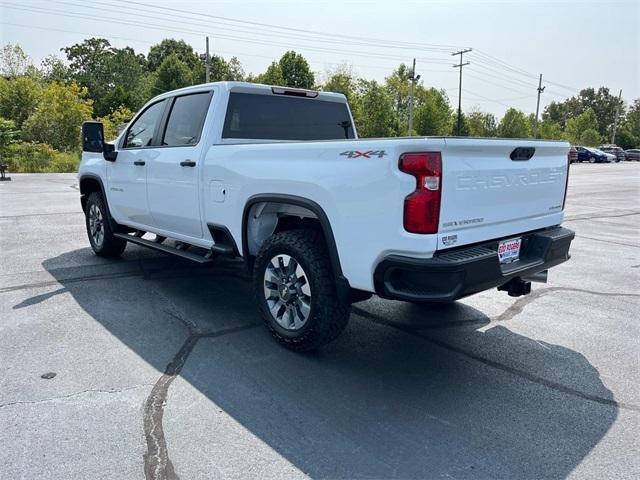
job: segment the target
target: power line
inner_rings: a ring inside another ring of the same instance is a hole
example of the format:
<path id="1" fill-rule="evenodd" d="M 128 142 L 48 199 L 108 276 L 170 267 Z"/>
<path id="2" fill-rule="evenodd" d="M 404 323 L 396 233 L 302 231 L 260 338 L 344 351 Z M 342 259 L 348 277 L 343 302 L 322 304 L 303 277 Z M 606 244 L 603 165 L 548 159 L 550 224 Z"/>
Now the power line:
<path id="1" fill-rule="evenodd" d="M 105 39 L 121 40 L 149 45 L 152 45 L 158 42 L 135 39 L 129 37 L 125 37 L 109 35 L 100 35 L 93 33 L 80 31 L 61 29 L 53 27 L 47 27 L 35 25 L 31 25 L 0 21 L 0 25 L 5 25 L 23 28 L 58 32 L 85 36 L 107 38 Z M 274 60 L 273 56 L 234 51 L 222 50 L 217 50 L 218 53 L 236 56 L 246 56 Z M 347 65 L 351 67 L 370 69 L 378 69 L 392 72 L 396 66 L 370 65 L 355 64 L 348 62 Z M 307 57 L 308 60 L 314 63 L 335 66 L 339 66 L 343 63 L 336 63 L 319 60 L 312 57 Z M 450 70 L 430 70 L 431 73 L 450 73 Z"/>
<path id="2" fill-rule="evenodd" d="M 149 23 L 139 23 L 118 19 L 110 19 L 109 22 L 113 23 L 155 30 L 160 28 L 164 31 L 170 31 L 195 35 L 200 37 L 211 33 L 205 31 L 171 27 L 166 25 L 162 25 Z M 102 17 L 92 15 L 66 12 L 58 10 L 26 7 L 20 6 L 13 4 L 3 4 L 9 8 L 26 11 L 40 13 L 44 12 L 56 15 L 69 17 L 103 21 Z M 405 58 L 396 56 L 358 51 L 346 51 L 354 56 L 393 60 L 400 61 L 405 60 Z M 305 45 L 298 45 L 298 50 L 304 50 L 315 51 L 323 53 L 345 53 L 344 49 L 339 50 L 335 49 L 317 47 Z M 254 40 L 241 37 L 218 34 L 215 37 L 255 44 L 264 45 L 264 40 Z M 270 46 L 278 46 L 286 48 L 290 48 L 291 44 L 283 43 L 270 42 Z M 440 64 L 447 64 L 445 60 L 440 61 L 431 59 L 433 60 L 425 60 L 425 63 Z"/>
<path id="3" fill-rule="evenodd" d="M 217 29 L 253 35 L 260 32 L 269 35 L 297 40 L 304 39 L 311 41 L 322 41 L 322 43 L 332 43 L 344 46 L 344 40 L 337 40 L 333 36 L 325 38 L 318 37 L 317 34 L 299 33 L 285 33 L 262 28 L 251 27 L 250 29 L 244 28 L 231 28 L 225 23 L 216 20 L 212 21 L 203 22 L 200 18 L 196 19 L 186 15 L 177 13 L 169 13 L 161 11 L 152 11 L 152 13 L 169 16 L 169 18 L 159 17 L 140 12 L 136 13 L 136 18 L 140 17 L 147 18 L 157 19 L 165 21 L 175 21 L 176 17 L 188 20 L 188 22 L 182 22 L 189 25 L 207 28 L 211 28 L 211 24 L 220 25 Z M 113 13 L 119 13 L 121 7 L 108 2 L 94 0 L 90 7 L 85 4 L 58 0 L 54 0 L 54 3 L 69 5 L 93 10 L 97 9 Z M 387 42 L 382 43 L 378 42 L 373 42 L 366 38 L 361 41 L 357 40 L 350 41 L 350 45 L 367 46 L 402 49 L 405 50 L 410 47 Z M 421 47 L 420 50 L 448 51 L 447 49 L 430 47 Z M 114 12 L 112 8 L 107 8 L 95 7 L 95 4 L 103 5 L 119 9 Z M 236 24 L 231 27 L 238 27 Z M 164 7 L 154 7 L 160 9 Z M 199 17 L 203 16 L 198 14 Z"/>
<path id="4" fill-rule="evenodd" d="M 198 12 L 194 12 L 182 9 L 178 9 L 167 7 L 160 7 L 150 4 L 141 2 L 126 0 L 113 0 L 128 5 L 137 5 L 153 9 L 160 9 L 180 13 L 189 13 L 201 17 L 211 18 L 224 21 L 263 27 L 267 27 L 273 29 L 291 31 L 304 34 L 312 34 L 325 37 L 327 36 L 335 38 L 343 38 L 351 40 L 359 40 L 379 42 L 388 44 L 389 40 L 384 40 L 371 37 L 363 37 L 351 35 L 330 33 L 298 28 L 288 27 L 264 23 L 237 19 Z M 409 48 L 436 49 L 447 51 L 453 48 L 458 48 L 458 46 L 441 44 L 414 43 L 408 42 L 392 41 L 393 44 Z"/>

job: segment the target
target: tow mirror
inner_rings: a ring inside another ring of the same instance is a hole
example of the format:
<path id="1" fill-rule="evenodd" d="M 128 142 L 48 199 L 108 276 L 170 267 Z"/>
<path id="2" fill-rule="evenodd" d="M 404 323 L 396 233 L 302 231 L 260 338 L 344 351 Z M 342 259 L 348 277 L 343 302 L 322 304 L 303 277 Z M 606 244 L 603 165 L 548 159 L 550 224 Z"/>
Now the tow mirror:
<path id="1" fill-rule="evenodd" d="M 83 152 L 103 153 L 104 159 L 108 161 L 116 161 L 117 153 L 113 144 L 105 143 L 104 138 L 104 130 L 102 122 L 88 121 L 82 124 L 82 146 Z"/>
<path id="2" fill-rule="evenodd" d="M 91 152 L 100 153 L 104 151 L 104 133 L 103 124 L 99 122 L 87 121 L 82 124 L 82 148 L 84 152 Z"/>

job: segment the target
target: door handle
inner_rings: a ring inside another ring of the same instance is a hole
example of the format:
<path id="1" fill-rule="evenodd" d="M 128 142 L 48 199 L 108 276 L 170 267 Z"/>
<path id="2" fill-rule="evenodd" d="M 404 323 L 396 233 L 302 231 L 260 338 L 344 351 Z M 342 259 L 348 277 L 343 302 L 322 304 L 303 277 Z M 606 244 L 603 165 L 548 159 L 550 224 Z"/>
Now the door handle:
<path id="1" fill-rule="evenodd" d="M 143 160 L 136 160 L 132 163 L 134 163 L 134 165 L 139 166 L 144 166 L 146 162 Z"/>
<path id="2" fill-rule="evenodd" d="M 180 166 L 187 167 L 194 167 L 196 166 L 196 162 L 191 160 L 185 160 L 181 162 L 180 161 Z"/>

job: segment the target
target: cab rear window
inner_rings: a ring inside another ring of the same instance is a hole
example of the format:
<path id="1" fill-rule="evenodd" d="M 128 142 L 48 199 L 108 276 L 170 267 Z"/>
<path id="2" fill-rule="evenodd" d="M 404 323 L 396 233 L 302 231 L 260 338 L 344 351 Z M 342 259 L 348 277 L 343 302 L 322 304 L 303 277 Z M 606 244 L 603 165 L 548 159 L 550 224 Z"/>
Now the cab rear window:
<path id="1" fill-rule="evenodd" d="M 279 140 L 325 140 L 354 138 L 351 120 L 346 104 L 315 99 L 242 93 L 231 93 L 227 109 L 222 137 L 225 138 Z"/>

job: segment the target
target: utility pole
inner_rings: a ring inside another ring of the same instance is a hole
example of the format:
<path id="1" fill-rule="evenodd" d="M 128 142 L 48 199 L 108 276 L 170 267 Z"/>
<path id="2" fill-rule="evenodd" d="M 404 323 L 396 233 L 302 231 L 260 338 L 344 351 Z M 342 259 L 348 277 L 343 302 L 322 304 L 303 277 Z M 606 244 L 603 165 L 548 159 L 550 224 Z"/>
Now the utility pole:
<path id="1" fill-rule="evenodd" d="M 206 36 L 206 49 L 205 60 L 206 74 L 205 78 L 207 83 L 211 82 L 210 81 L 210 64 L 209 43 L 209 38 L 210 37 Z"/>
<path id="2" fill-rule="evenodd" d="M 537 95 L 537 102 L 535 119 L 534 124 L 534 138 L 538 138 L 538 121 L 540 101 L 541 95 L 544 91 L 546 87 L 542 87 L 542 74 L 540 74 L 539 79 L 539 85 L 537 89 L 538 94 Z"/>
<path id="3" fill-rule="evenodd" d="M 408 135 L 412 135 L 413 125 L 413 119 L 414 97 L 414 91 L 416 83 L 420 79 L 420 75 L 416 76 L 415 72 L 416 66 L 416 60 L 414 57 L 413 62 L 411 80 L 409 100 L 409 108 L 408 131 Z"/>
<path id="4" fill-rule="evenodd" d="M 615 119 L 614 122 L 612 136 L 611 140 L 611 144 L 615 145 L 615 139 L 617 127 L 618 120 L 621 101 L 622 90 L 620 90 L 618 98 L 618 103 L 616 107 Z"/>
<path id="5" fill-rule="evenodd" d="M 472 52 L 472 48 L 467 49 L 452 53 L 452 56 L 460 55 L 460 63 L 453 66 L 455 68 L 460 68 L 459 79 L 459 98 L 458 107 L 457 130 L 457 135 L 460 136 L 461 126 L 461 103 L 462 81 L 462 71 L 463 67 L 470 64 L 468 61 L 464 63 L 462 61 L 463 57 L 462 57 L 464 53 Z"/>

